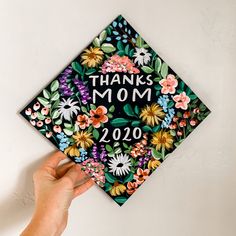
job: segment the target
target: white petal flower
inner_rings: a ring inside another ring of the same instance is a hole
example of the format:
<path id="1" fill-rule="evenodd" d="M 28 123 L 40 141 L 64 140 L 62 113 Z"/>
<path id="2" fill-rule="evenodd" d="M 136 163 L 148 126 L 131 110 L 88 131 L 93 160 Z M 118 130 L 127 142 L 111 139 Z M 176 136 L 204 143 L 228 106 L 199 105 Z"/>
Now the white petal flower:
<path id="1" fill-rule="evenodd" d="M 129 173 L 131 164 L 130 160 L 129 155 L 125 154 L 118 154 L 110 160 L 108 164 L 110 169 L 110 170 L 108 171 L 113 173 L 113 175 L 120 176 L 125 175 Z"/>
<path id="2" fill-rule="evenodd" d="M 75 101 L 74 101 L 70 98 L 67 99 L 67 100 L 63 98 L 63 101 L 60 102 L 58 108 L 59 106 L 59 110 L 58 110 L 61 115 L 61 118 L 64 118 L 66 120 L 70 121 L 70 120 L 74 113 L 76 116 L 78 112 L 79 109 L 80 111 L 80 107 L 76 105 L 79 102 Z"/>
<path id="3" fill-rule="evenodd" d="M 150 54 L 147 49 L 143 48 L 135 48 L 136 52 L 134 53 L 133 57 L 135 57 L 135 58 L 134 62 L 137 63 L 139 64 L 137 65 L 142 65 L 142 66 L 146 64 L 150 61 L 152 54 L 151 56 L 151 52 Z"/>

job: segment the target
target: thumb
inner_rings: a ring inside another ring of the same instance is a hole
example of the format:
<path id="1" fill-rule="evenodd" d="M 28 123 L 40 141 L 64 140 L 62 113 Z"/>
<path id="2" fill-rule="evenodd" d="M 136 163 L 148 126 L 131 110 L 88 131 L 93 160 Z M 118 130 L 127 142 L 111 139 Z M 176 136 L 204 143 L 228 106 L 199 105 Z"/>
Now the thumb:
<path id="1" fill-rule="evenodd" d="M 65 182 L 70 185 L 71 184 L 73 188 L 76 185 L 78 178 L 79 177 L 81 173 L 81 169 L 79 165 L 77 164 L 75 165 L 73 165 L 66 173 L 61 179 L 61 181 L 65 183 Z"/>

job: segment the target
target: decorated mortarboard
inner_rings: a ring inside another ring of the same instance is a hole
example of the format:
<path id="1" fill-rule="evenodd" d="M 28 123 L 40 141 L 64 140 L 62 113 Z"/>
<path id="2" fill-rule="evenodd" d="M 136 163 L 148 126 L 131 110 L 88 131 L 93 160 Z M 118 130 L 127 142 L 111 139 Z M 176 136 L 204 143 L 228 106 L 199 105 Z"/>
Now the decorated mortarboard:
<path id="1" fill-rule="evenodd" d="M 26 120 L 74 162 L 80 164 L 82 169 L 117 203 L 121 206 L 130 197 L 175 149 L 207 116 L 210 112 L 206 106 L 197 96 L 183 81 L 144 40 L 124 18 L 120 15 L 93 40 L 70 64 L 21 111 Z"/>

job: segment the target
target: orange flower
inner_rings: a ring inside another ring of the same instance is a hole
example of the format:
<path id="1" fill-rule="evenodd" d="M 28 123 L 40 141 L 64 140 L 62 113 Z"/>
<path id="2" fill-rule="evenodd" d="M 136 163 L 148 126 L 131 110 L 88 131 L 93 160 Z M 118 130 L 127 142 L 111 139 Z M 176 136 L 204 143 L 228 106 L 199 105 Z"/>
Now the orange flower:
<path id="1" fill-rule="evenodd" d="M 134 179 L 136 180 L 137 184 L 142 184 L 147 178 L 149 174 L 150 170 L 148 169 L 142 170 L 144 169 L 139 168 L 138 167 L 137 172 L 138 173 L 134 174 Z"/>
<path id="2" fill-rule="evenodd" d="M 98 128 L 101 126 L 101 123 L 106 123 L 108 120 L 108 118 L 106 114 L 107 114 L 107 110 L 106 107 L 102 106 L 98 106 L 95 110 L 90 110 L 90 114 L 91 116 L 90 120 L 93 126 L 93 127 Z"/>
<path id="3" fill-rule="evenodd" d="M 89 126 L 89 119 L 87 115 L 78 115 L 77 118 L 76 124 L 79 125 L 80 128 L 83 129 L 84 129 Z"/>
<path id="4" fill-rule="evenodd" d="M 135 182 L 128 182 L 127 185 L 127 190 L 126 190 L 129 195 L 132 195 L 136 190 L 138 186 L 139 185 Z"/>

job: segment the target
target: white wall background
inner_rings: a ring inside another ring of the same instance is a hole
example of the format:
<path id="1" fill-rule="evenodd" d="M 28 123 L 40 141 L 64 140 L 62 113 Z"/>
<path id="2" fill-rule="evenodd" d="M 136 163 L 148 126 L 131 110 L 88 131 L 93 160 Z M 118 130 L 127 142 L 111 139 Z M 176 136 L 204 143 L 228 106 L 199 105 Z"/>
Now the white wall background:
<path id="1" fill-rule="evenodd" d="M 187 236 L 236 236 L 236 111 L 235 107 L 236 97 L 235 89 L 236 37 L 236 0 L 230 0 L 147 0 L 143 1 L 111 0 L 88 1 L 80 0 L 43 0 L 39 1 L 25 0 L 0 0 L 0 142 L 1 154 L 0 177 L 0 236 L 17 236 L 30 219 L 33 209 L 33 197 L 32 174 L 47 154 L 54 149 L 51 144 L 26 123 L 17 113 L 22 107 L 91 41 L 93 37 L 97 34 L 119 14 L 123 15 L 176 72 L 180 75 L 210 108 L 212 113 L 146 182 L 125 205 L 121 208 L 96 186 L 74 201 L 71 207 L 68 226 L 63 235 L 130 236 L 134 235 Z"/>

